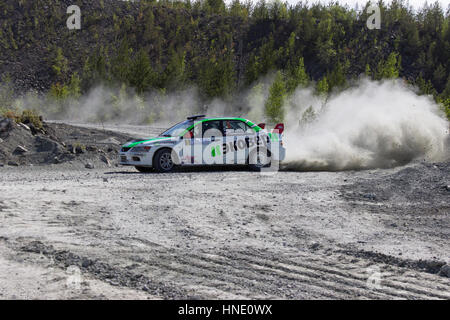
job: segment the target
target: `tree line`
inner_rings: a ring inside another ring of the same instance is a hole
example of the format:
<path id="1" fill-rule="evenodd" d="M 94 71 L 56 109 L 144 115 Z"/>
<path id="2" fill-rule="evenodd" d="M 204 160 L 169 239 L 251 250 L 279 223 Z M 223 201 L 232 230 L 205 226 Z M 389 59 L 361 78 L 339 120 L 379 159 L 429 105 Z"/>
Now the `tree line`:
<path id="1" fill-rule="evenodd" d="M 450 9 L 443 8 L 436 2 L 414 10 L 403 1 L 395 0 L 388 4 L 378 2 L 381 12 L 381 29 L 369 30 L 366 25 L 369 3 L 357 10 L 337 3 L 326 4 L 288 3 L 261 0 L 257 2 L 234 0 L 227 6 L 223 0 L 168 1 L 142 0 L 137 2 L 102 0 L 93 2 L 84 0 L 58 1 L 5 0 L 0 3 L 0 71 L 4 82 L 8 79 L 17 87 L 18 83 L 47 93 L 56 100 L 78 97 L 100 83 L 107 85 L 131 88 L 142 97 L 149 91 L 172 92 L 194 86 L 198 87 L 202 99 L 207 102 L 217 97 L 230 102 L 237 93 L 253 88 L 265 76 L 274 75 L 266 105 L 266 115 L 274 121 L 281 120 L 283 99 L 299 86 L 312 86 L 319 95 L 326 95 L 346 88 L 362 75 L 375 80 L 399 78 L 418 87 L 421 94 L 433 95 L 450 117 Z M 78 4 L 82 11 L 82 30 L 69 30 L 65 29 L 66 7 L 72 4 Z M 19 61 L 21 69 L 15 70 Z M 27 72 L 32 73 L 32 82 Z"/>

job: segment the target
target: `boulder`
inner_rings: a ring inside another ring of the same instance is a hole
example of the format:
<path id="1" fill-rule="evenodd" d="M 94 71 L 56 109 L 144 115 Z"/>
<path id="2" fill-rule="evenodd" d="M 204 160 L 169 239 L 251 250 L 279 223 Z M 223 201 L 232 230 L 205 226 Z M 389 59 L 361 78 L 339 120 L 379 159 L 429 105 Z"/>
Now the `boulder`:
<path id="1" fill-rule="evenodd" d="M 39 136 L 35 136 L 35 144 L 37 147 L 37 151 L 40 152 L 49 152 L 58 153 L 58 154 L 63 152 L 63 149 L 61 145 L 60 145 L 56 142 L 46 137 Z"/>
<path id="2" fill-rule="evenodd" d="M 90 163 L 86 163 L 85 168 L 90 169 L 94 169 L 94 165 L 93 164 L 89 162 Z"/>
<path id="3" fill-rule="evenodd" d="M 450 278 L 450 265 L 448 264 L 446 264 L 442 266 L 439 272 L 439 275 Z"/>
<path id="4" fill-rule="evenodd" d="M 111 163 L 109 159 L 104 155 L 100 155 L 100 160 L 108 165 L 108 167 L 111 167 Z"/>
<path id="5" fill-rule="evenodd" d="M 75 153 L 78 154 L 83 154 L 84 152 L 84 150 L 82 146 L 78 145 L 75 147 Z"/>
<path id="6" fill-rule="evenodd" d="M 18 145 L 14 151 L 13 154 L 20 155 L 28 152 L 28 151 L 25 147 Z"/>
<path id="7" fill-rule="evenodd" d="M 13 122 L 11 119 L 7 118 L 0 117 L 0 134 L 9 132 L 10 131 L 13 129 Z"/>
<path id="8" fill-rule="evenodd" d="M 19 123 L 18 125 L 26 130 L 31 131 L 30 127 L 27 125 L 23 123 Z"/>

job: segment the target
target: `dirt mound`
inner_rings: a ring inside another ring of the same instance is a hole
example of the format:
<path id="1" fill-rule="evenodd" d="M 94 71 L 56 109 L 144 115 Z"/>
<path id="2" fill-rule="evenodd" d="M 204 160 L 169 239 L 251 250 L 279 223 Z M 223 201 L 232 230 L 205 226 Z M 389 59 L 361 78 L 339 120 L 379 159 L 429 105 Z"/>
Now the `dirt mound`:
<path id="1" fill-rule="evenodd" d="M 123 134 L 119 134 L 109 131 L 77 127 L 64 124 L 60 124 L 44 123 L 42 130 L 34 130 L 25 124 L 21 123 L 16 123 L 10 119 L 0 118 L 0 166 L 9 165 L 13 166 L 28 165 L 40 165 L 57 164 L 69 161 L 79 162 L 83 164 L 89 164 L 93 167 L 97 167 L 110 166 L 116 163 L 116 155 L 122 143 L 132 138 Z"/>
<path id="2" fill-rule="evenodd" d="M 447 187 L 450 183 L 450 161 L 439 163 L 420 163 L 407 167 L 396 172 L 381 179 L 375 179 L 362 180 L 353 185 L 347 185 L 343 187 L 343 196 L 350 200 L 356 200 L 385 201 L 389 200 L 394 201 L 398 200 L 419 202 L 424 201 L 434 201 L 439 203 L 448 199 L 450 192 Z"/>

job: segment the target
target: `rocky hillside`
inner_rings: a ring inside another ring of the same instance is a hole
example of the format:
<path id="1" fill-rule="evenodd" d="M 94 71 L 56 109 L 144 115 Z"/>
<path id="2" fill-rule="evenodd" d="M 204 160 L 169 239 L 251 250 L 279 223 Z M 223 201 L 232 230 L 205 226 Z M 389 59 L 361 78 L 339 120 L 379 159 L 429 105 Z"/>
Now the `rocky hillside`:
<path id="1" fill-rule="evenodd" d="M 72 162 L 85 166 L 88 168 L 112 166 L 116 164 L 117 153 L 121 144 L 130 139 L 129 136 L 109 131 L 83 128 L 63 124 L 47 123 L 43 123 L 42 128 L 38 129 L 31 123 L 17 123 L 8 118 L 0 118 L 0 167 L 5 165 L 14 166 L 52 164 L 56 164 L 66 162 Z"/>
<path id="2" fill-rule="evenodd" d="M 111 86 L 129 88 L 140 94 L 154 90 L 161 92 L 174 91 L 193 86 L 197 88 L 205 101 L 218 97 L 229 100 L 239 92 L 251 88 L 265 76 L 279 70 L 281 85 L 288 94 L 299 85 L 314 84 L 318 91 L 325 94 L 348 87 L 352 80 L 363 74 L 376 80 L 399 77 L 419 87 L 421 93 L 432 95 L 446 106 L 450 117 L 450 16 L 448 10 L 435 4 L 414 10 L 400 1 L 394 1 L 388 6 L 381 4 L 381 29 L 369 30 L 366 25 L 369 15 L 365 9 L 358 11 L 338 5 L 308 5 L 287 6 L 278 1 L 268 3 L 261 1 L 256 3 L 235 1 L 226 7 L 223 0 L 169 1 L 59 0 L 5 0 L 0 3 L 0 76 L 3 84 L 0 88 L 0 108 L 8 108 L 11 104 L 11 97 L 32 90 L 46 94 L 57 100 L 78 97 L 100 83 Z M 76 3 L 81 9 L 81 30 L 69 30 L 65 24 L 68 18 L 67 7 Z"/>

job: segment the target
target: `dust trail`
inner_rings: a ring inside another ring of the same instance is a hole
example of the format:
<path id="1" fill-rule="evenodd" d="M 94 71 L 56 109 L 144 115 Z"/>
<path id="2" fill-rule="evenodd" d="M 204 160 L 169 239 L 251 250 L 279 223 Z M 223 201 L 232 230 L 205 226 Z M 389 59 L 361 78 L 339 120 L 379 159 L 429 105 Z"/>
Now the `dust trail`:
<path id="1" fill-rule="evenodd" d="M 403 165 L 415 159 L 434 161 L 444 160 L 448 151 L 448 122 L 439 111 L 439 107 L 429 97 L 419 96 L 409 87 L 398 81 L 373 82 L 368 80 L 362 80 L 359 85 L 333 96 L 324 105 L 306 90 L 300 90 L 292 97 L 290 109 L 288 113 L 287 129 L 285 140 L 287 151 L 286 168 L 293 170 L 343 170 L 377 168 L 387 168 Z M 304 107 L 312 105 L 307 112 Z"/>

